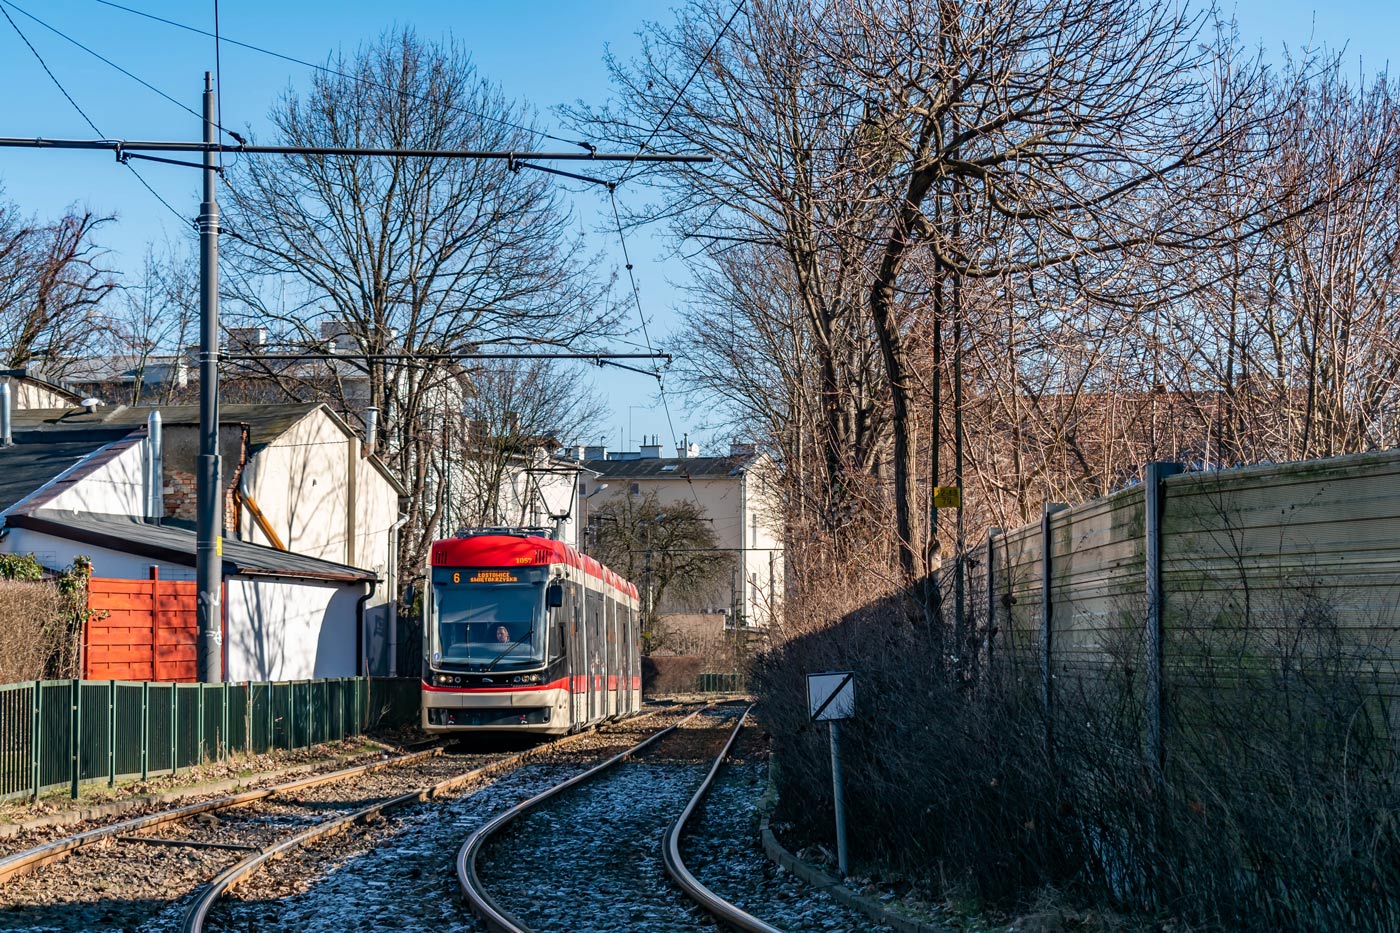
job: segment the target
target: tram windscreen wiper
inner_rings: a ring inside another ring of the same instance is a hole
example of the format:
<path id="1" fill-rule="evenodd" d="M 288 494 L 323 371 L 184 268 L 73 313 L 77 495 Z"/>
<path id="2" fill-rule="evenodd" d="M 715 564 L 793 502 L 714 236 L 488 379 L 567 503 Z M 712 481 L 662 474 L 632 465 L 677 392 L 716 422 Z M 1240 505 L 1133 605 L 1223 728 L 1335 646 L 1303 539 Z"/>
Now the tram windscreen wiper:
<path id="1" fill-rule="evenodd" d="M 493 659 L 484 669 L 484 671 L 491 671 L 499 661 L 505 657 L 505 655 L 525 641 L 533 636 L 533 626 L 524 635 L 512 642 L 496 656 Z"/>

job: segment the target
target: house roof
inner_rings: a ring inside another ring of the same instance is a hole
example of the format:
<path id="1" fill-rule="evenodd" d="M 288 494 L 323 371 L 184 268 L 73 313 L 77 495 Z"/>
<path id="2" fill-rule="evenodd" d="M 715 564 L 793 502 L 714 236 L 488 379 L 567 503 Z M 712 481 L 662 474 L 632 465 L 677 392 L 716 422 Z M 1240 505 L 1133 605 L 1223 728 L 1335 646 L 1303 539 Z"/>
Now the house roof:
<path id="1" fill-rule="evenodd" d="M 82 397 L 63 386 L 27 369 L 14 369 L 0 370 L 0 380 L 13 380 L 34 385 L 77 404 Z"/>
<path id="2" fill-rule="evenodd" d="M 583 467 L 598 474 L 603 478 L 718 478 L 738 475 L 756 458 L 752 455 L 742 456 L 678 458 L 644 458 L 621 460 L 590 459 L 582 461 Z"/>
<path id="3" fill-rule="evenodd" d="M 32 409 L 13 412 L 13 429 L 16 434 L 41 434 L 51 432 L 94 431 L 107 431 L 109 441 L 145 424 L 152 411 L 159 411 L 164 426 L 198 426 L 200 408 L 196 405 L 135 406 L 120 405 L 112 407 L 100 407 L 93 413 L 80 408 L 62 409 Z M 356 432 L 334 411 L 322 403 L 283 403 L 279 404 L 221 404 L 219 422 L 223 425 L 247 425 L 249 430 L 249 453 L 254 454 L 269 446 L 299 422 L 319 408 L 350 438 Z M 406 495 L 406 489 L 377 456 L 366 458 L 400 495 Z"/>
<path id="4" fill-rule="evenodd" d="M 108 436 L 95 437 L 87 436 L 57 439 L 29 440 L 18 436 L 14 445 L 0 448 L 0 512 L 10 508 L 84 460 L 96 450 L 115 438 Z M 122 431 L 116 437 L 124 435 L 127 431 Z"/>
<path id="5" fill-rule="evenodd" d="M 34 409 L 14 412 L 14 431 L 64 431 L 83 428 L 130 429 L 145 425 L 152 411 L 159 411 L 164 425 L 197 426 L 199 422 L 198 405 L 170 405 L 153 407 L 119 405 L 111 407 L 100 407 L 93 413 L 80 408 L 62 409 Z M 317 403 L 289 403 L 285 404 L 225 404 L 220 406 L 220 423 L 228 425 L 248 424 L 250 449 L 257 450 L 270 444 L 321 405 Z"/>
<path id="6" fill-rule="evenodd" d="M 186 566 L 195 566 L 196 533 L 188 528 L 165 524 L 154 524 L 129 517 L 39 509 L 7 516 L 6 524 L 113 550 Z M 227 576 L 273 576 L 334 582 L 369 582 L 377 580 L 377 575 L 370 571 L 224 537 L 222 543 L 223 573 Z"/>

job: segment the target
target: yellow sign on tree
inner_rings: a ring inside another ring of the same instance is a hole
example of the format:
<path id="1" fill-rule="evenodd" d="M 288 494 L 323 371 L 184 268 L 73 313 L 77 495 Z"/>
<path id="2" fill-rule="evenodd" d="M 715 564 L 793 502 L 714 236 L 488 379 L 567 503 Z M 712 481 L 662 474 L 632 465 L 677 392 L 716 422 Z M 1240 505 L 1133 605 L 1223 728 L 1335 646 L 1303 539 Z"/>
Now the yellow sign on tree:
<path id="1" fill-rule="evenodd" d="M 961 491 L 959 486 L 939 486 L 934 488 L 933 497 L 933 506 L 938 509 L 961 508 Z"/>

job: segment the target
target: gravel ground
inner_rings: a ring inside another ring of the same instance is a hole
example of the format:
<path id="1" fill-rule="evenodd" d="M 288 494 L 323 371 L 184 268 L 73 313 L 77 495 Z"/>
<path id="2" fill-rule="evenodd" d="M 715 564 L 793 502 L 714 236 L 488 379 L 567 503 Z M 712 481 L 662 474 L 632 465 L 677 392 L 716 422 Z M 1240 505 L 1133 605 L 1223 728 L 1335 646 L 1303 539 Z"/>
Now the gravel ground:
<path id="1" fill-rule="evenodd" d="M 82 849 L 31 874 L 12 879 L 0 889 L 0 930 L 62 931 L 167 929 L 177 925 L 192 892 L 220 871 L 245 856 L 247 851 L 133 843 L 111 839 Z M 147 832 L 148 837 L 264 846 L 313 822 L 433 783 L 505 756 L 497 754 L 451 754 L 392 767 L 340 781 L 294 791 L 291 798 L 274 797 L 243 807 L 201 815 L 180 823 L 162 825 Z"/>
<path id="2" fill-rule="evenodd" d="M 377 822 L 366 831 L 323 839 L 271 864 L 233 892 L 233 897 L 214 908 L 207 931 L 297 931 L 333 933 L 393 929 L 453 933 L 482 929 L 462 903 L 455 873 L 455 855 L 467 836 L 492 816 L 619 752 L 692 711 L 694 707 L 667 711 L 638 721 L 619 724 L 604 733 L 577 737 L 562 748 L 551 748 L 545 756 L 486 783 L 430 803 L 408 807 Z"/>
<path id="3" fill-rule="evenodd" d="M 681 893 L 666 877 L 659 852 L 664 832 L 696 789 L 733 726 L 739 710 L 730 708 L 701 715 L 646 751 L 595 780 L 571 790 L 515 821 L 490 843 L 477 864 L 483 883 L 500 905 L 533 930 L 584 933 L 630 929 L 655 933 L 716 927 L 712 918 Z"/>
<path id="4" fill-rule="evenodd" d="M 727 765 L 721 770 L 704 801 L 691 818 L 681 842 L 681 857 L 692 874 L 715 894 L 784 931 L 819 931 L 827 933 L 850 931 L 890 931 L 890 927 L 875 925 L 871 919 L 845 907 L 822 891 L 806 885 L 768 859 L 762 849 L 757 806 L 766 784 L 766 743 L 757 728 L 745 726 Z"/>
<path id="5" fill-rule="evenodd" d="M 238 781 L 237 790 L 221 789 L 201 792 L 196 788 L 163 779 L 124 788 L 118 798 L 135 804 L 119 813 L 98 818 L 50 825 L 27 830 L 0 839 L 0 857 L 103 826 L 178 807 L 319 774 L 328 773 L 396 756 L 401 753 L 368 748 L 361 742 L 335 744 L 346 752 L 336 757 L 325 757 L 325 747 L 320 747 L 317 757 L 302 753 L 300 757 L 284 753 L 282 758 L 263 756 L 220 763 L 218 771 L 208 765 L 200 774 L 201 778 L 229 779 L 252 769 L 281 769 L 305 763 L 307 768 L 291 773 L 250 774 Z M 60 814 L 64 809 L 41 805 L 14 812 L 25 819 Z M 191 791 L 180 795 L 178 800 L 138 800 L 135 789 L 151 792 Z M 83 806 L 115 802 L 115 800 L 83 801 Z M 178 778 L 191 777 L 184 772 Z"/>

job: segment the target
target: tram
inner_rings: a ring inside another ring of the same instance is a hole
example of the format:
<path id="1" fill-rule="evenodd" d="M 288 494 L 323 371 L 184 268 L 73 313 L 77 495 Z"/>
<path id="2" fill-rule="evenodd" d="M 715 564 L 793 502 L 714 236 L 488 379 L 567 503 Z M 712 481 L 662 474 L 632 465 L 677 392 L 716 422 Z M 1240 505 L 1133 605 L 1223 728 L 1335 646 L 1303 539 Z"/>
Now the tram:
<path id="1" fill-rule="evenodd" d="M 640 622 L 636 587 L 594 559 L 536 529 L 487 529 L 466 530 L 457 537 L 432 543 L 428 585 L 425 589 L 421 726 L 430 733 L 508 731 L 558 735 L 638 711 L 641 705 Z"/>

